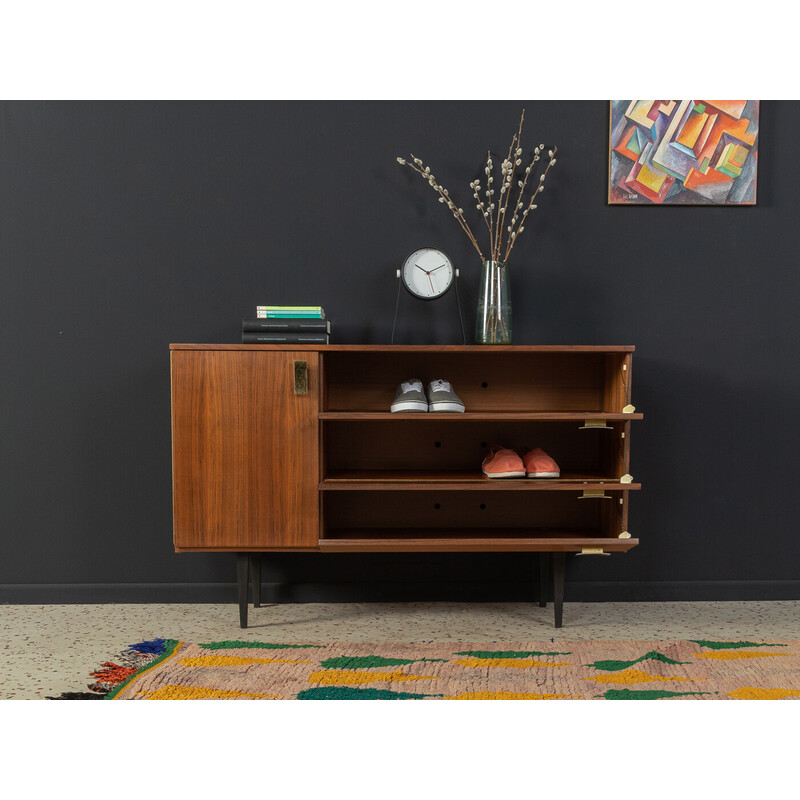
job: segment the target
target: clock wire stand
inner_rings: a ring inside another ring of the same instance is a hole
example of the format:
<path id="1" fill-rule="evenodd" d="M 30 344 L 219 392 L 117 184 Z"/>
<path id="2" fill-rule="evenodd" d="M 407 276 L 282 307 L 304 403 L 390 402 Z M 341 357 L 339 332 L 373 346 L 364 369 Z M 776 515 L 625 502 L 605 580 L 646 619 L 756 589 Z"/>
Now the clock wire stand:
<path id="1" fill-rule="evenodd" d="M 466 345 L 466 338 L 460 301 L 460 297 L 458 291 L 458 284 L 459 270 L 456 269 L 454 275 L 454 283 L 456 302 L 459 317 L 460 327 L 462 335 L 462 344 Z M 394 345 L 394 340 L 401 288 L 401 271 L 397 269 L 396 274 L 398 281 L 395 310 L 390 344 Z"/>

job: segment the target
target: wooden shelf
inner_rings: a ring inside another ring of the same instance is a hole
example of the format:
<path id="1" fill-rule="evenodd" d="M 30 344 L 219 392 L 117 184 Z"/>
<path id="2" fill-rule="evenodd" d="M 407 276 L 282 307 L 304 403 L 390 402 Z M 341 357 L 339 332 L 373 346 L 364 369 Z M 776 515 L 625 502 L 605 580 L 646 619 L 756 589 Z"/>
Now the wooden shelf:
<path id="1" fill-rule="evenodd" d="M 425 552 L 446 551 L 473 552 L 497 551 L 580 552 L 584 548 L 601 548 L 606 552 L 624 552 L 639 544 L 637 539 L 620 539 L 601 536 L 599 531 L 592 529 L 552 529 L 516 528 L 487 530 L 482 528 L 449 530 L 438 528 L 382 529 L 330 529 L 325 538 L 319 540 L 320 550 L 327 552 Z"/>
<path id="2" fill-rule="evenodd" d="M 319 418 L 324 421 L 405 421 L 409 420 L 420 421 L 457 421 L 556 421 L 582 421 L 588 419 L 604 419 L 609 421 L 643 420 L 643 413 L 625 413 L 594 411 L 577 411 L 561 412 L 555 411 L 525 412 L 521 411 L 449 413 L 441 412 L 394 413 L 388 412 L 324 411 L 319 413 Z"/>
<path id="3" fill-rule="evenodd" d="M 480 472 L 470 471 L 366 470 L 349 470 L 329 473 L 319 484 L 320 491 L 359 491 L 368 490 L 411 491 L 573 491 L 593 490 L 624 491 L 641 489 L 641 483 L 622 484 L 618 479 L 605 476 L 576 473 L 562 473 L 561 478 L 519 479 L 489 479 Z"/>

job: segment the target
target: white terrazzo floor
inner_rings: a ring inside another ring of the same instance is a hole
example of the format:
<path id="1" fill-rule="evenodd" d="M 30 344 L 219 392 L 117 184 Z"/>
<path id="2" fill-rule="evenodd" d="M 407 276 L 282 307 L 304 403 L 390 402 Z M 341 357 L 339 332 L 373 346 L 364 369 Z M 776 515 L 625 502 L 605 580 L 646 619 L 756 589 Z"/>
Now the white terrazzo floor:
<path id="1" fill-rule="evenodd" d="M 3 656 L 0 662 L 0 699 L 41 699 L 68 691 L 86 691 L 90 670 L 115 657 L 129 644 L 158 637 L 200 642 L 231 639 L 296 642 L 343 641 L 399 642 L 422 641 L 488 642 L 647 639 L 800 638 L 800 601 L 732 602 L 565 603 L 563 628 L 554 629 L 552 603 L 545 608 L 530 603 L 402 603 L 269 605 L 249 611 L 249 628 L 240 630 L 236 604 L 0 605 L 0 629 L 3 639 Z"/>

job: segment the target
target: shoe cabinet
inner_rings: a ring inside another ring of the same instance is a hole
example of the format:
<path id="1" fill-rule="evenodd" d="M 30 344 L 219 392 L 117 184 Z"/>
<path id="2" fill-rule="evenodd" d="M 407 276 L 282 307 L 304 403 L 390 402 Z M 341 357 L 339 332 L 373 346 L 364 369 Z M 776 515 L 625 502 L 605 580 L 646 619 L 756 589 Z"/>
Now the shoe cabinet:
<path id="1" fill-rule="evenodd" d="M 556 627 L 561 627 L 566 554 L 603 555 L 627 551 L 639 543 L 628 531 L 629 495 L 641 487 L 632 479 L 630 464 L 631 422 L 643 418 L 631 404 L 632 346 L 504 346 L 264 345 L 172 344 L 171 363 L 174 544 L 176 552 L 237 552 L 240 624 L 246 628 L 249 583 L 255 606 L 260 605 L 260 554 L 272 552 L 533 551 L 540 553 L 539 604 L 546 604 L 551 573 Z M 558 462 L 562 475 L 556 479 L 487 479 L 480 465 L 491 443 L 518 449 L 541 447 Z M 397 384 L 410 378 L 448 380 L 464 402 L 466 413 L 389 413 Z"/>

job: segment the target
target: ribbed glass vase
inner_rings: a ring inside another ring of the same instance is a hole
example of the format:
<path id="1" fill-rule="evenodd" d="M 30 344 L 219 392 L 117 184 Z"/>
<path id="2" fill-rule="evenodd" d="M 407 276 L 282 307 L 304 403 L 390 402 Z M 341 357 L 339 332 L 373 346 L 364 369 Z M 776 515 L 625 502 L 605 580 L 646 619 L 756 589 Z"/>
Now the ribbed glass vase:
<path id="1" fill-rule="evenodd" d="M 507 262 L 484 261 L 482 267 L 481 281 L 479 289 L 475 338 L 476 344 L 512 344 L 512 315 Z"/>

